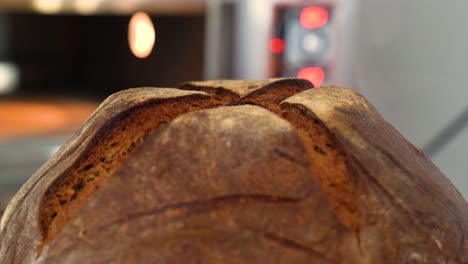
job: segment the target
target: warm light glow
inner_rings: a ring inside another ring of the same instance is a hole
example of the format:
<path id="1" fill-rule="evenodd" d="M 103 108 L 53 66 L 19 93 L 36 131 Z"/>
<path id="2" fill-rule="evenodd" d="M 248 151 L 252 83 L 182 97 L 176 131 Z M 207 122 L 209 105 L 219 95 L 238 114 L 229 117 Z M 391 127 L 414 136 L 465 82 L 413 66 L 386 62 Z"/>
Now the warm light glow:
<path id="1" fill-rule="evenodd" d="M 116 11 L 115 12 L 119 14 L 132 13 L 138 11 L 138 5 L 136 5 L 134 1 L 126 0 L 112 0 L 112 9 Z"/>
<path id="2" fill-rule="evenodd" d="M 270 40 L 269 47 L 271 52 L 275 54 L 279 54 L 283 52 L 284 50 L 285 44 L 283 39 L 279 38 L 274 38 Z"/>
<path id="3" fill-rule="evenodd" d="M 97 10 L 101 1 L 102 0 L 75 0 L 74 3 L 74 7 L 78 13 L 85 15 L 87 15 L 95 13 Z"/>
<path id="4" fill-rule="evenodd" d="M 0 139 L 46 134 L 70 133 L 78 129 L 91 114 L 96 109 L 97 105 L 93 103 L 69 101 L 57 102 L 12 101 L 0 101 L 0 130 Z"/>
<path id="5" fill-rule="evenodd" d="M 140 58 L 144 58 L 149 56 L 154 46 L 156 36 L 155 35 L 155 29 L 152 22 L 150 17 L 145 13 L 139 12 L 133 15 L 129 23 L 128 34 L 128 39 L 131 51 L 136 57 Z"/>
<path id="6" fill-rule="evenodd" d="M 310 29 L 320 28 L 324 26 L 328 23 L 328 11 L 326 8 L 318 6 L 310 6 L 308 7 L 303 9 L 300 15 L 300 22 L 303 27 Z"/>
<path id="7" fill-rule="evenodd" d="M 325 73 L 323 69 L 319 67 L 307 67 L 300 70 L 297 75 L 298 78 L 309 80 L 315 87 L 320 87 L 325 79 Z"/>
<path id="8" fill-rule="evenodd" d="M 19 80 L 19 73 L 18 69 L 15 64 L 5 62 L 1 62 L 3 63 L 0 63 L 0 94 L 3 94 L 8 93 L 13 91 L 17 85 Z"/>
<path id="9" fill-rule="evenodd" d="M 53 14 L 57 13 L 62 9 L 63 5 L 63 0 L 33 0 L 32 4 L 34 9 L 38 12 L 46 14 Z"/>

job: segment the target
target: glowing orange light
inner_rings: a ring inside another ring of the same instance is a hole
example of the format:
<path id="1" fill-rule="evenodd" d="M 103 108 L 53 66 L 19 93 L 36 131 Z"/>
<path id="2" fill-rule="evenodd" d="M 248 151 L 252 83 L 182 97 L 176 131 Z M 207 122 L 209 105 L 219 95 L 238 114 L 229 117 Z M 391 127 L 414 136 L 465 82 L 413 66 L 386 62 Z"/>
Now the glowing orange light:
<path id="1" fill-rule="evenodd" d="M 325 73 L 323 69 L 319 67 L 307 67 L 300 70 L 297 75 L 298 78 L 309 80 L 315 87 L 320 87 L 324 81 L 325 79 Z"/>
<path id="2" fill-rule="evenodd" d="M 300 22 L 303 27 L 310 29 L 320 28 L 324 26 L 328 23 L 328 12 L 326 8 L 318 6 L 310 6 L 308 7 L 303 9 L 300 15 Z"/>
<path id="3" fill-rule="evenodd" d="M 274 38 L 270 40 L 269 47 L 271 52 L 275 54 L 279 54 L 283 52 L 284 50 L 285 44 L 283 39 L 279 38 Z"/>
<path id="4" fill-rule="evenodd" d="M 97 107 L 94 103 L 68 101 L 58 102 L 10 101 L 0 102 L 0 113 L 5 113 L 0 116 L 0 139 L 47 134 L 70 133 L 78 129 Z"/>
<path id="5" fill-rule="evenodd" d="M 100 3 L 103 0 L 76 0 L 72 3 L 74 3 L 74 7 L 79 14 L 86 15 L 90 15 L 94 13 L 98 10 Z"/>
<path id="6" fill-rule="evenodd" d="M 128 39 L 130 48 L 132 52 L 136 57 L 140 58 L 144 58 L 149 56 L 154 46 L 156 37 L 155 30 L 154 26 L 148 14 L 141 12 L 137 12 L 139 13 L 134 14 L 130 20 L 128 30 Z"/>
<path id="7" fill-rule="evenodd" d="M 32 0 L 32 5 L 35 10 L 40 13 L 49 14 L 53 14 L 57 13 L 62 9 L 63 5 L 64 5 L 63 0 Z"/>

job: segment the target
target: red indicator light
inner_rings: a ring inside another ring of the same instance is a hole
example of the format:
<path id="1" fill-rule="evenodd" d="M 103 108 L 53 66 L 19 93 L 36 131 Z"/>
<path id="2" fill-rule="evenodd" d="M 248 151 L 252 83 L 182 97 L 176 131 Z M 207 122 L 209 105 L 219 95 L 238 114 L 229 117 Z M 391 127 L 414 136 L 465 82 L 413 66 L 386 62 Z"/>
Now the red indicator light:
<path id="1" fill-rule="evenodd" d="M 304 27 L 310 29 L 320 28 L 324 26 L 328 23 L 328 15 L 329 17 L 328 11 L 326 8 L 318 6 L 310 6 L 303 9 L 300 15 L 300 24 Z"/>
<path id="2" fill-rule="evenodd" d="M 279 54 L 283 52 L 284 50 L 285 44 L 283 39 L 279 38 L 274 38 L 270 40 L 269 47 L 271 52 L 275 54 Z"/>
<path id="3" fill-rule="evenodd" d="M 307 67 L 300 70 L 297 75 L 298 78 L 309 80 L 315 87 L 320 87 L 324 81 L 325 79 L 325 73 L 323 69 L 319 67 Z"/>

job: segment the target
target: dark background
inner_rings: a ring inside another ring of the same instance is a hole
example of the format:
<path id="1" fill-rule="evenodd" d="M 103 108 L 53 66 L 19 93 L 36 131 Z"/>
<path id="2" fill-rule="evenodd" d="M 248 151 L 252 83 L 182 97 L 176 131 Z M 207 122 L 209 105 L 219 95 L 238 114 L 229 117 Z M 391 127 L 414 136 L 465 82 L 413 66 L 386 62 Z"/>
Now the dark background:
<path id="1" fill-rule="evenodd" d="M 127 29 L 130 16 L 103 15 L 89 16 L 67 15 L 56 15 L 52 16 L 35 14 L 13 13 L 0 13 L 8 26 L 4 27 L 6 40 L 0 47 L 0 57 L 4 61 L 9 61 L 18 65 L 21 75 L 19 86 L 15 93 L 9 96 L 40 96 L 55 95 L 92 98 L 100 100 L 116 91 L 132 87 L 150 86 L 175 87 L 182 82 L 202 79 L 203 57 L 204 20 L 203 16 L 151 16 L 156 29 L 156 43 L 150 56 L 144 59 L 135 58 L 129 49 L 127 35 Z"/>

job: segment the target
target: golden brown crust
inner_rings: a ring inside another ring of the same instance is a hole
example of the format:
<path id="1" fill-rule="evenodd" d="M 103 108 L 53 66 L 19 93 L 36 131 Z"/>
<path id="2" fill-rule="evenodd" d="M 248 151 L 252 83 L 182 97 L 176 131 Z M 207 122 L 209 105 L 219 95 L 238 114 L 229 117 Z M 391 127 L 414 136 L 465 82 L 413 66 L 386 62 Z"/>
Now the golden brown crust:
<path id="1" fill-rule="evenodd" d="M 10 206 L 0 229 L 0 260 L 12 262 L 73 263 L 92 258 L 95 263 L 136 263 L 152 259 L 164 262 L 178 262 L 189 259 L 195 262 L 256 263 L 260 262 L 337 263 L 468 263 L 468 206 L 453 186 L 427 158 L 384 121 L 366 100 L 350 89 L 331 87 L 313 89 L 305 80 L 287 79 L 261 81 L 197 82 L 183 85 L 183 89 L 199 90 L 204 92 L 149 89 L 125 91 L 106 100 L 79 132 L 25 185 Z M 147 132 L 133 131 L 127 135 L 137 135 L 145 140 L 123 159 L 116 159 L 102 182 L 92 181 L 90 189 L 82 194 L 73 207 L 63 209 L 66 216 L 38 256 L 35 250 L 44 237 L 40 230 L 39 201 L 47 201 L 47 190 L 52 194 L 62 193 L 52 187 L 68 185 L 56 180 L 61 177 L 65 180 L 74 179 L 72 165 L 88 167 L 86 151 L 106 145 L 104 138 L 111 139 L 123 121 L 115 118 L 134 108 L 143 115 L 127 115 L 131 128 L 147 127 Z M 146 118 L 153 110 L 143 111 L 150 100 L 175 101 L 154 113 L 168 117 L 161 123 L 158 118 Z M 107 123 L 111 130 L 103 130 Z"/>
<path id="2" fill-rule="evenodd" d="M 5 218 L 1 223 L 0 230 L 9 217 L 10 211 L 14 209 L 31 189 L 36 185 L 39 180 L 55 166 L 59 163 L 62 170 L 68 164 L 72 163 L 84 150 L 97 132 L 106 122 L 114 117 L 131 108 L 149 101 L 153 100 L 182 97 L 192 95 L 198 95 L 208 97 L 206 93 L 195 91 L 183 91 L 171 88 L 160 88 L 156 89 L 148 87 L 146 88 L 138 88 L 128 89 L 114 94 L 107 98 L 80 129 L 54 154 L 52 158 L 39 169 L 21 189 L 15 196 L 5 212 Z M 48 178 L 52 178 L 50 175 Z"/>
<path id="3" fill-rule="evenodd" d="M 204 92 L 188 91 L 184 91 L 168 88 L 159 89 L 149 88 L 136 88 L 123 91 L 115 94 L 106 99 L 82 127 L 58 150 L 56 154 L 35 173 L 26 183 L 13 198 L 6 210 L 1 221 L 0 230 L 0 236 L 4 240 L 12 241 L 7 245 L 3 243 L 0 246 L 0 258 L 8 258 L 11 254 L 21 256 L 25 262 L 32 262 L 35 256 L 35 250 L 24 250 L 31 248 L 37 248 L 40 244 L 42 237 L 40 231 L 38 216 L 40 216 L 39 209 L 40 204 L 38 202 L 53 182 L 78 160 L 87 149 L 97 134 L 106 124 L 110 120 L 129 109 L 153 100 L 159 100 L 170 99 L 180 97 L 193 96 L 210 98 Z M 22 234 L 18 239 L 17 237 L 18 232 Z M 21 220 L 11 221 L 12 218 Z M 8 228 L 4 227 L 8 224 Z"/>
<path id="4" fill-rule="evenodd" d="M 233 263 L 255 262 L 288 256 L 291 261 L 296 260 L 329 263 L 337 263 L 340 257 L 339 249 L 328 243 L 315 244 L 315 241 L 340 241 L 344 228 L 337 220 L 318 187 L 317 178 L 311 176 L 306 151 L 293 127 L 285 120 L 260 107 L 247 105 L 225 107 L 188 113 L 177 118 L 147 138 L 145 144 L 135 152 L 111 180 L 92 200 L 67 227 L 60 236 L 45 249 L 43 256 L 45 262 L 65 259 L 74 263 L 82 256 L 92 256 L 97 249 L 101 254 L 92 258 L 102 263 L 113 252 L 121 252 L 114 260 L 123 263 L 128 262 L 141 249 L 151 260 L 164 255 L 164 261 L 177 262 L 181 259 L 181 252 L 173 249 L 186 245 L 203 254 L 195 257 L 214 260 L 228 259 Z M 98 241 L 123 241 L 113 248 Z M 251 252 L 237 252 L 241 248 L 250 248 Z M 225 236 L 225 242 L 211 239 Z M 77 233 L 84 235 L 79 240 L 75 239 Z M 153 251 L 148 243 L 158 245 Z M 149 241 L 144 241 L 143 237 L 154 237 Z M 90 221 L 93 217 L 104 221 Z M 153 162 L 147 162 L 149 156 Z M 156 228 L 147 228 L 152 224 Z M 243 139 L 248 134 L 249 140 Z M 222 155 L 222 161 L 217 160 Z"/>
<path id="5" fill-rule="evenodd" d="M 359 184 L 357 176 L 349 169 L 348 158 L 341 145 L 320 119 L 319 119 L 312 113 L 297 107 L 287 105 L 283 105 L 281 109 L 281 116 L 293 124 L 299 135 L 307 150 L 312 169 L 320 180 L 322 190 L 326 194 L 342 224 L 352 231 L 358 232 L 363 223 L 362 219 L 362 205 L 359 201 L 359 196 L 363 194 L 364 190 L 358 190 Z"/>
<path id="6" fill-rule="evenodd" d="M 395 236 L 391 246 L 400 251 L 401 258 L 396 261 L 408 261 L 412 258 L 430 260 L 435 263 L 442 262 L 452 257 L 462 262 L 467 261 L 468 246 L 466 242 L 468 217 L 468 207 L 462 196 L 458 193 L 450 182 L 424 154 L 401 136 L 392 126 L 385 122 L 373 107 L 361 96 L 351 89 L 332 87 L 325 87 L 302 92 L 284 101 L 283 105 L 291 105 L 305 109 L 316 115 L 335 136 L 343 147 L 358 172 L 376 194 L 366 196 L 365 200 L 368 208 L 381 209 L 374 217 L 382 218 L 388 223 L 381 223 L 381 232 L 386 232 Z M 375 213 L 368 209 L 368 219 Z M 433 229 L 440 232 L 432 233 Z"/>

